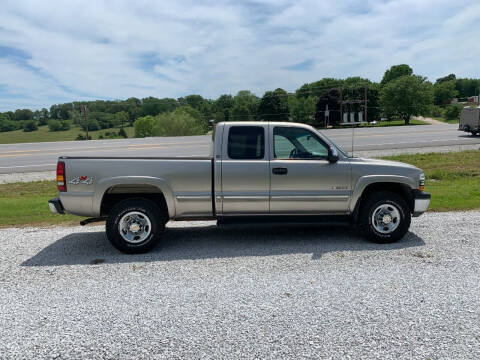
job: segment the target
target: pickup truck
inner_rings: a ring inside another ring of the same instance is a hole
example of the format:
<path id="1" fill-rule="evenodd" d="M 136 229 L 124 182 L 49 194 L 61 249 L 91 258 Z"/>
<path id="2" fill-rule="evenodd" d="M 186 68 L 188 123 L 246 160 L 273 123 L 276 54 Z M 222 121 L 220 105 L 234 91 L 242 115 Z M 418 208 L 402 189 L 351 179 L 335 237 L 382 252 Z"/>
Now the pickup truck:
<path id="1" fill-rule="evenodd" d="M 424 191 L 425 176 L 421 170 L 413 166 L 399 162 L 351 157 L 316 129 L 304 124 L 273 122 L 223 122 L 217 124 L 212 134 L 212 157 L 153 157 L 149 158 L 85 157 L 60 157 L 57 166 L 58 197 L 49 201 L 50 211 L 60 214 L 69 213 L 91 218 L 80 223 L 106 220 L 106 235 L 113 246 L 125 253 L 147 252 L 160 242 L 166 223 L 170 220 L 216 219 L 219 225 L 235 221 L 239 222 L 298 223 L 312 222 L 326 224 L 342 222 L 360 228 L 372 242 L 386 243 L 400 240 L 409 229 L 412 216 L 419 216 L 429 207 L 430 195 Z"/>

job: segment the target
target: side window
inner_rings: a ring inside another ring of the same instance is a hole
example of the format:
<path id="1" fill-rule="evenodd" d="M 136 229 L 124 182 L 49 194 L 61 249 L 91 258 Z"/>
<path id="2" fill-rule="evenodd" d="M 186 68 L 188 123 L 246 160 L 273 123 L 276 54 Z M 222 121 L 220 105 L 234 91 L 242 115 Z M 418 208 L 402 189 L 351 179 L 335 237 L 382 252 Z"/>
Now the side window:
<path id="1" fill-rule="evenodd" d="M 306 129 L 291 127 L 275 127 L 273 132 L 274 138 L 274 156 L 278 159 L 326 159 L 328 156 L 328 146 L 315 134 Z"/>
<path id="2" fill-rule="evenodd" d="M 228 157 L 231 159 L 245 160 L 252 159 L 263 159 L 265 151 L 265 141 L 264 128 L 256 126 L 232 126 L 229 131 L 228 140 Z"/>

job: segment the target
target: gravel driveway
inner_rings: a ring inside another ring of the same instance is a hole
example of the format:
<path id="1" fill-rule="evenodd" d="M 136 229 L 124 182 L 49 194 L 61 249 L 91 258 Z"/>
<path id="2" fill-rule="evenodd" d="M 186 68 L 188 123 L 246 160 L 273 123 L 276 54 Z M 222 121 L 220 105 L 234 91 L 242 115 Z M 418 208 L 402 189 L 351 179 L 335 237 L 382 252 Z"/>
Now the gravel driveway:
<path id="1" fill-rule="evenodd" d="M 480 358 L 480 211 L 449 213 L 429 213 L 415 220 L 407 237 L 397 244 L 379 245 L 366 242 L 353 231 L 343 229 L 280 227 L 216 229 L 213 222 L 176 223 L 169 226 L 163 249 L 146 255 L 121 255 L 105 241 L 102 226 L 8 229 L 0 230 L 0 358 L 287 358 L 476 359 Z"/>

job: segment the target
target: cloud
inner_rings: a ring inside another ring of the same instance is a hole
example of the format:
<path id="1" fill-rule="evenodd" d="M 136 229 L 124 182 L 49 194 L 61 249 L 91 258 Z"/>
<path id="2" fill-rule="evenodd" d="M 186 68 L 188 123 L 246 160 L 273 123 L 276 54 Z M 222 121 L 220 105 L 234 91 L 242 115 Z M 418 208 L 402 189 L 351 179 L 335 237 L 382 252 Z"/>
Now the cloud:
<path id="1" fill-rule="evenodd" d="M 293 71 L 306 71 L 312 69 L 314 62 L 312 59 L 307 59 L 307 60 L 291 65 L 283 67 L 283 69 Z"/>
<path id="2" fill-rule="evenodd" d="M 480 58 L 480 48 L 474 45 L 480 34 L 477 24 L 480 20 L 480 6 L 476 1 L 414 0 L 387 1 L 383 0 L 350 1 L 284 0 L 209 1 L 177 0 L 154 1 L 100 0 L 87 4 L 79 0 L 65 2 L 26 0 L 3 0 L 0 9 L 0 112 L 20 107 L 39 108 L 60 102 L 89 99 L 117 99 L 135 96 L 179 97 L 192 93 L 214 98 L 223 93 L 234 93 L 243 89 L 250 89 L 260 95 L 265 91 L 281 87 L 291 92 L 305 83 L 328 77 L 362 76 L 378 81 L 389 66 L 400 63 L 409 63 L 417 73 L 434 79 L 452 72 L 459 76 L 480 77 L 480 69 L 474 60 Z"/>

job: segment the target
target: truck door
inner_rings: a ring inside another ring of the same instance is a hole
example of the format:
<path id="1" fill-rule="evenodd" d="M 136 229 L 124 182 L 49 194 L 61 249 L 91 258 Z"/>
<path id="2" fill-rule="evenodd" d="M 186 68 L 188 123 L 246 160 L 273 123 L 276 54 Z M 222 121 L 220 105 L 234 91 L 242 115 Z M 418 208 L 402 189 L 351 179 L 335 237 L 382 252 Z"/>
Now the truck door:
<path id="1" fill-rule="evenodd" d="M 351 189 L 350 180 L 350 165 L 348 160 L 340 158 L 338 162 L 332 164 L 328 160 L 328 153 L 329 145 L 316 134 L 306 128 L 271 124 L 270 129 L 270 137 L 272 145 L 272 155 L 270 165 L 271 177 L 270 214 L 290 214 L 297 215 L 308 214 L 343 213 L 347 212 Z"/>
<path id="2" fill-rule="evenodd" d="M 252 125 L 244 125 L 226 124 L 223 132 L 221 172 L 222 204 L 222 215 L 236 215 L 269 214 L 269 195 L 270 185 L 269 148 L 266 144 L 268 124 Z"/>

